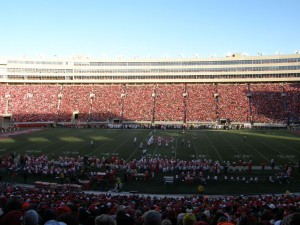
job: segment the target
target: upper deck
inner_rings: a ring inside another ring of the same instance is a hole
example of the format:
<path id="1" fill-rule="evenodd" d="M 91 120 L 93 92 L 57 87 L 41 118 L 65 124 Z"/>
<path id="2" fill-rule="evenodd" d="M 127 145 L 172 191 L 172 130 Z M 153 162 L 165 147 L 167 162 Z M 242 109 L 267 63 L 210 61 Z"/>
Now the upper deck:
<path id="1" fill-rule="evenodd" d="M 209 83 L 222 82 L 226 83 L 235 82 L 296 82 L 300 81 L 300 54 L 282 55 L 275 55 L 267 56 L 263 55 L 255 56 L 247 56 L 240 54 L 232 54 L 231 56 L 216 58 L 162 58 L 158 59 L 150 58 L 145 59 L 135 58 L 128 59 L 122 58 L 115 59 L 95 58 L 82 57 L 64 58 L 14 57 L 0 57 L 0 82 L 15 83 L 183 83 Z"/>

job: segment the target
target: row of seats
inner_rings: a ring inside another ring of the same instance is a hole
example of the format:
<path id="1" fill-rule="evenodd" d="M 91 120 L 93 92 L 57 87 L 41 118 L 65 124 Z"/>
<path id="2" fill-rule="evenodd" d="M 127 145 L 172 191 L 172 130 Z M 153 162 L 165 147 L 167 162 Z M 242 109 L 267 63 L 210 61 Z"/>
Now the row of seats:
<path id="1" fill-rule="evenodd" d="M 285 123 L 289 120 L 296 121 L 300 119 L 300 83 L 255 83 L 253 84 L 170 84 L 110 85 L 70 85 L 34 84 L 30 85 L 0 84 L 0 114 L 12 114 L 15 122 L 39 122 L 48 121 L 71 122 L 73 112 L 78 113 L 78 121 L 105 121 L 117 118 L 126 121 L 177 121 L 181 122 L 188 121 L 214 122 L 221 118 L 233 122 Z"/>
<path id="2" fill-rule="evenodd" d="M 187 196 L 163 196 L 137 195 L 136 193 L 128 194 L 97 193 L 93 192 L 86 193 L 79 190 L 68 190 L 20 187 L 21 186 L 0 185 L 1 196 L 0 197 L 0 203 L 2 214 L 0 217 L 0 225 L 12 224 L 17 225 L 57 224 L 72 225 L 98 225 L 103 224 L 126 225 L 197 225 L 248 225 L 257 224 L 268 225 L 272 224 L 291 225 L 295 225 L 300 223 L 300 215 L 299 211 L 300 201 L 299 195 L 294 195 L 288 194 L 282 195 L 236 196 L 205 196 L 201 195 Z"/>

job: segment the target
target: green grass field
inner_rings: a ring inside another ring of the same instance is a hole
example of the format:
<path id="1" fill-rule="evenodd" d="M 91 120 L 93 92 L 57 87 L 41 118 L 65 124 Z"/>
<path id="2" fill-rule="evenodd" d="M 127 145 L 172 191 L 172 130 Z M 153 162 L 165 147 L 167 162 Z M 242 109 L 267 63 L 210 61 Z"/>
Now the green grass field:
<path id="1" fill-rule="evenodd" d="M 169 142 L 169 147 L 165 146 L 164 140 L 161 146 L 154 142 L 151 146 L 147 146 L 147 141 L 151 130 L 138 130 L 98 129 L 82 129 L 60 128 L 54 128 L 50 129 L 42 129 L 30 133 L 17 135 L 8 137 L 1 137 L 0 142 L 0 150 L 2 155 L 11 152 L 16 152 L 16 154 L 25 154 L 36 155 L 45 154 L 56 157 L 62 155 L 66 155 L 75 157 L 78 155 L 87 155 L 101 157 L 107 157 L 115 155 L 128 161 L 140 158 L 142 152 L 139 145 L 142 141 L 149 157 L 159 156 L 165 158 L 172 157 L 171 146 L 175 146 L 176 158 L 187 160 L 199 159 L 203 158 L 215 160 L 232 162 L 242 159 L 247 161 L 252 160 L 254 165 L 260 165 L 263 161 L 267 165 L 273 157 L 277 165 L 283 165 L 289 162 L 297 164 L 300 158 L 300 136 L 291 132 L 283 130 L 190 130 L 183 133 L 179 130 L 157 130 L 151 134 L 155 137 L 159 136 L 169 140 L 173 137 L 173 143 Z M 94 149 L 90 147 L 90 140 L 94 140 Z M 132 144 L 134 137 L 137 137 L 137 145 Z M 244 136 L 246 136 L 246 142 L 242 141 Z M 182 145 L 182 139 L 186 140 Z M 187 145 L 190 140 L 190 147 Z"/>
<path id="2" fill-rule="evenodd" d="M 79 155 L 86 155 L 100 157 L 109 157 L 115 155 L 128 161 L 141 158 L 143 148 L 147 150 L 147 157 L 172 158 L 172 145 L 175 150 L 176 158 L 184 160 L 203 159 L 208 159 L 217 160 L 221 162 L 225 161 L 236 162 L 240 160 L 248 161 L 252 159 L 254 165 L 260 166 L 261 162 L 265 162 L 266 166 L 270 165 L 270 160 L 274 158 L 276 166 L 283 166 L 290 162 L 297 166 L 300 159 L 300 138 L 299 134 L 284 130 L 189 130 L 184 133 L 180 130 L 156 130 L 156 132 L 149 130 L 143 130 L 95 129 L 46 128 L 38 130 L 21 130 L 9 136 L 0 135 L 0 148 L 1 156 L 13 152 L 17 154 L 27 154 L 37 156 L 42 154 L 46 154 L 50 157 L 66 156 L 75 157 Z M 287 190 L 300 190 L 300 182 L 296 181 L 292 184 L 283 184 L 280 189 L 264 184 L 257 184 L 253 187 L 248 184 L 239 184 L 238 190 L 235 184 L 230 183 L 220 190 L 220 186 L 212 183 L 206 187 L 207 192 L 212 193 L 236 193 L 242 192 L 252 193 L 263 192 L 269 190 L 273 192 L 281 192 Z M 192 185 L 174 184 L 171 189 L 162 185 L 161 179 L 163 175 L 156 182 L 154 178 L 145 185 L 145 181 L 134 181 L 123 188 L 126 190 L 131 190 L 136 189 L 141 192 L 154 193 L 195 193 L 197 189 L 197 184 Z M 169 145 L 166 146 L 164 140 L 159 147 L 156 141 L 150 146 L 147 145 L 147 141 L 152 134 L 155 140 L 158 136 L 169 140 Z M 94 139 L 94 145 L 92 149 L 89 142 Z M 143 142 L 144 147 L 140 149 L 139 144 Z M 135 136 L 137 139 L 137 143 L 132 142 Z M 260 176 L 262 172 L 253 172 Z M 242 139 L 246 135 L 246 142 Z M 19 132 L 25 132 L 27 133 L 16 134 Z"/>

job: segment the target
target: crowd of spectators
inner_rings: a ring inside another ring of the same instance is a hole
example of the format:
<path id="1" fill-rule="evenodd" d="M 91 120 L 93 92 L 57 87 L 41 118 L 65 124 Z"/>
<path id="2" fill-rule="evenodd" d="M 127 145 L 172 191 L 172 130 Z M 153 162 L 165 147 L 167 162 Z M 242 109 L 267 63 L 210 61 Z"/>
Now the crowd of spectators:
<path id="1" fill-rule="evenodd" d="M 91 121 L 106 121 L 110 119 L 117 118 L 121 118 L 122 114 L 121 100 L 122 86 L 123 85 L 96 85 L 94 86 L 93 87 L 93 92 L 94 96 L 92 102 L 91 117 Z"/>
<path id="2" fill-rule="evenodd" d="M 60 87 L 56 85 L 4 85 L 1 84 L 1 88 L 4 87 L 5 93 L 1 92 L 1 102 L 5 105 L 2 109 L 2 114 L 8 114 L 12 113 L 15 121 L 22 122 L 50 121 L 55 121 L 56 117 L 58 104 L 57 97 Z M 4 110 L 8 109 L 8 111 Z"/>
<path id="3" fill-rule="evenodd" d="M 188 94 L 186 104 L 186 109 L 187 121 L 205 121 L 210 122 L 215 121 L 217 120 L 216 111 L 216 100 L 214 99 L 215 89 L 214 85 L 212 84 L 200 84 L 202 85 L 194 84 L 188 84 L 187 86 L 187 90 Z"/>
<path id="4" fill-rule="evenodd" d="M 165 224 L 174 225 L 284 225 L 296 225 L 300 224 L 300 196 L 288 194 L 284 195 L 230 196 L 159 196 L 137 195 L 136 194 L 126 195 L 107 193 L 87 193 L 79 191 L 69 191 L 49 190 L 17 186 L 5 185 L 0 186 L 1 195 L 0 198 L 0 207 L 1 211 L 0 222 L 1 225 L 49 225 L 54 224 L 65 225 L 96 225 L 100 224 L 111 225 L 161 225 Z"/>
<path id="5" fill-rule="evenodd" d="M 218 103 L 218 110 L 219 116 L 220 118 L 224 118 L 231 121 L 231 122 L 250 121 L 249 102 L 249 101 L 246 95 L 248 86 L 245 84 L 231 84 L 229 85 L 218 85 L 218 92 L 219 96 Z"/>
<path id="6" fill-rule="evenodd" d="M 283 123 L 298 121 L 300 117 L 300 105 L 299 101 L 300 91 L 300 84 L 294 83 L 257 83 L 252 84 L 141 84 L 131 85 L 127 84 L 119 85 L 82 85 L 32 84 L 24 85 L 0 84 L 0 114 L 11 114 L 14 122 L 41 122 L 46 121 L 71 122 L 75 112 L 77 122 L 100 121 L 109 121 L 115 118 L 125 121 L 166 121 L 183 122 L 187 121 L 204 122 L 215 122 L 219 119 L 224 119 L 233 122 Z"/>
<path id="7" fill-rule="evenodd" d="M 283 92 L 287 94 L 286 96 L 282 96 L 284 102 L 284 107 L 287 109 L 288 115 L 290 118 L 291 122 L 300 120 L 300 100 L 299 102 L 300 96 L 300 84 L 296 83 L 297 84 L 283 84 Z"/>
<path id="8" fill-rule="evenodd" d="M 7 98 L 10 91 L 10 85 L 6 84 L 0 84 L 0 114 L 6 114 L 7 112 L 6 113 L 7 105 Z"/>
<path id="9" fill-rule="evenodd" d="M 90 93 L 92 93 L 92 87 L 94 86 L 84 85 L 66 85 L 62 86 L 60 102 L 58 113 L 58 118 L 60 122 L 69 122 L 72 117 L 73 113 L 74 112 L 78 112 L 79 117 L 78 118 L 79 121 L 88 121 L 89 117 L 90 107 L 91 104 L 90 99 Z"/>
<path id="10" fill-rule="evenodd" d="M 184 92 L 184 87 L 182 84 L 178 84 L 168 85 L 159 84 L 156 88 L 155 97 L 155 115 L 154 120 L 157 121 L 183 121 L 184 111 L 183 100 L 184 96 L 182 95 L 186 92 Z"/>
<path id="11" fill-rule="evenodd" d="M 282 91 L 282 85 L 274 84 L 251 84 L 251 91 L 253 94 L 252 98 L 253 114 L 253 120 L 258 121 L 264 123 L 281 123 L 287 120 L 286 110 L 284 108 L 284 99 L 281 95 Z"/>
<path id="12" fill-rule="evenodd" d="M 232 197 L 228 196 L 217 197 L 200 196 L 163 196 L 127 195 L 108 193 L 85 192 L 72 190 L 48 189 L 21 187 L 1 180 L 0 191 L 0 225 L 12 224 L 10 225 L 55 224 L 58 220 L 62 225 L 91 224 L 108 224 L 98 222 L 104 220 L 113 221 L 113 224 L 147 224 L 147 213 L 153 214 L 151 218 L 158 216 L 160 222 L 154 224 L 195 225 L 220 225 L 223 221 L 236 225 L 244 225 L 257 224 L 270 225 L 281 220 L 285 221 L 292 214 L 300 211 L 300 196 L 293 195 L 241 196 Z M 112 175 L 106 179 L 113 180 L 116 171 L 126 171 L 129 177 L 133 177 L 143 171 L 151 178 L 158 172 L 166 174 L 174 173 L 178 175 L 178 179 L 186 179 L 197 175 L 205 177 L 208 173 L 217 175 L 221 173 L 226 175 L 229 170 L 251 173 L 252 162 L 241 161 L 231 163 L 227 162 L 222 163 L 210 160 L 196 160 L 188 161 L 172 159 L 148 158 L 142 157 L 138 160 L 126 161 L 116 156 L 99 158 L 95 157 L 79 156 L 75 158 L 71 157 L 60 157 L 54 160 L 44 155 L 37 157 L 26 155 L 17 156 L 13 154 L 1 156 L 1 170 L 11 171 L 12 175 L 18 172 L 28 175 L 34 174 L 59 177 L 62 182 L 71 182 L 71 177 L 87 167 L 103 170 Z M 278 176 L 284 176 L 288 173 L 292 173 L 292 166 L 287 164 L 285 174 L 279 172 Z M 92 178 L 95 173 L 88 172 Z M 266 168 L 262 164 L 262 170 Z M 37 223 L 32 223 L 33 219 Z M 28 219 L 28 223 L 24 222 Z"/>
<path id="13" fill-rule="evenodd" d="M 154 86 L 152 85 L 126 85 L 125 94 L 123 98 L 124 99 L 123 118 L 124 120 L 131 121 L 152 121 L 152 116 L 154 104 L 154 99 L 152 95 L 154 91 Z"/>

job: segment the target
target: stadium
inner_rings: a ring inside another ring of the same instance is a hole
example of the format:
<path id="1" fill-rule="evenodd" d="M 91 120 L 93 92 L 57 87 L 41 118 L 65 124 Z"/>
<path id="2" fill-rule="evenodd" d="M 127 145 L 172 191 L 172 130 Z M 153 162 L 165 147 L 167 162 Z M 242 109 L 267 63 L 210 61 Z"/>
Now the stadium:
<path id="1" fill-rule="evenodd" d="M 260 56 L 252 57 L 239 54 L 233 54 L 225 58 L 155 59 L 137 59 L 123 60 L 91 59 L 83 57 L 76 57 L 67 59 L 7 58 L 1 58 L 0 66 L 1 86 L 1 106 L 2 126 L 7 126 L 12 120 L 15 124 L 46 123 L 63 123 L 84 124 L 107 123 L 135 123 L 151 125 L 160 124 L 175 124 L 187 126 L 191 124 L 233 125 L 270 126 L 289 126 L 299 122 L 299 82 L 300 58 L 298 54 L 292 55 Z"/>
<path id="2" fill-rule="evenodd" d="M 300 188 L 299 164 L 300 148 L 299 126 L 300 122 L 300 58 L 299 54 L 247 56 L 238 53 L 219 58 L 148 58 L 112 59 L 77 56 L 70 58 L 0 57 L 1 160 L 1 180 L 8 185 L 13 195 L 22 196 L 33 206 L 36 190 L 42 190 L 41 201 L 55 191 L 52 197 L 56 202 L 53 207 L 62 208 L 56 201 L 70 202 L 68 210 L 76 210 L 76 199 L 80 198 L 79 206 L 84 200 L 89 207 L 85 210 L 90 214 L 105 213 L 115 214 L 118 205 L 125 204 L 127 212 L 141 208 L 145 211 L 152 209 L 171 207 L 170 212 L 177 216 L 183 207 L 188 212 L 199 213 L 207 219 L 205 205 L 224 205 L 224 210 L 237 201 L 245 205 L 252 201 L 269 209 L 276 207 L 292 204 L 294 211 L 299 205 L 299 197 L 290 196 L 240 197 L 241 194 L 252 195 L 274 193 L 298 192 Z M 136 193 L 172 195 L 168 197 L 156 197 L 152 200 Z M 235 197 L 209 198 L 201 194 L 229 194 Z M 104 194 L 98 196 L 88 191 L 100 191 Z M 34 185 L 36 189 L 31 189 L 27 184 Z M 188 196 L 179 199 L 178 194 Z M 20 183 L 23 187 L 11 184 Z M 197 199 L 189 195 L 198 195 Z M 210 212 L 218 208 L 211 207 Z"/>
<path id="3" fill-rule="evenodd" d="M 173 0 L 131 1 L 52 1 L 14 0 L 1 2 L 0 61 L 0 225 L 300 225 L 300 44 L 299 40 L 300 0 L 272 1 Z"/>

